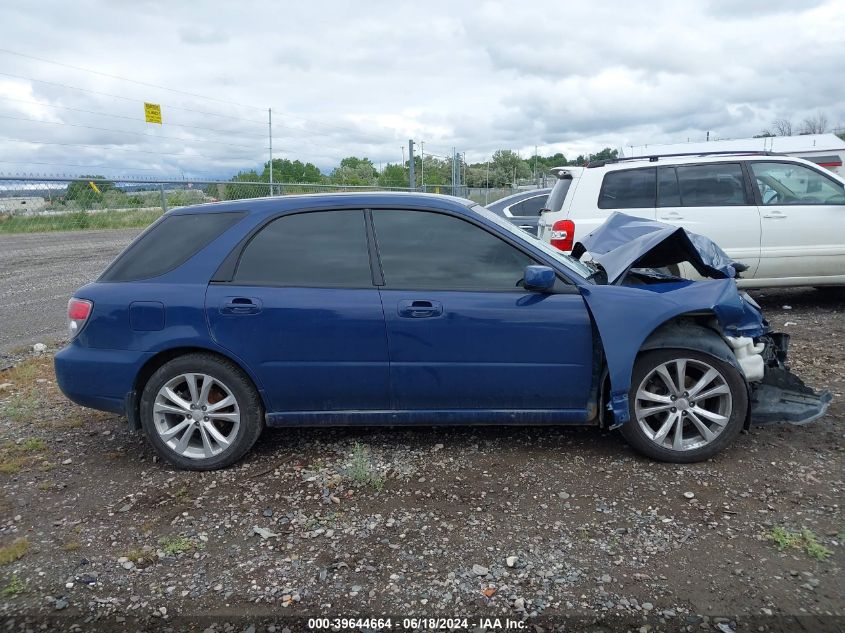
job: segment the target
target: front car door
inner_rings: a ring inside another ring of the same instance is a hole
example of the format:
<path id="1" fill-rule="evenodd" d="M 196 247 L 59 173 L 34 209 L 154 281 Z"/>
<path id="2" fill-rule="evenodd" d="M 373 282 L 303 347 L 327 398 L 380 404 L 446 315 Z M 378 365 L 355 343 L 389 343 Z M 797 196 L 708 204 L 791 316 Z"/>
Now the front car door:
<path id="1" fill-rule="evenodd" d="M 522 250 L 474 222 L 444 213 L 414 210 L 372 210 L 372 218 L 383 278 L 381 293 L 389 340 L 392 400 L 394 410 L 547 410 L 570 411 L 574 420 L 586 421 L 586 409 L 594 374 L 592 326 L 584 301 L 575 286 L 561 281 L 561 292 L 546 294 L 526 291 L 520 285 L 525 266 L 537 263 Z"/>
<path id="2" fill-rule="evenodd" d="M 680 226 L 692 232 L 708 237 L 721 247 L 732 258 L 747 265 L 749 269 L 742 275 L 748 279 L 754 276 L 759 263 L 760 255 L 761 227 L 759 213 L 746 179 L 740 162 L 712 162 L 711 163 L 664 166 L 657 168 L 657 219 L 670 224 Z M 682 264 L 682 276 L 694 278 L 698 277 L 690 265 Z"/>
<path id="3" fill-rule="evenodd" d="M 756 277 L 760 279 L 803 279 L 803 283 L 845 283 L 845 185 L 819 169 L 788 161 L 750 161 L 749 165 L 757 187 L 758 202 L 762 218 L 762 244 L 760 265 Z"/>
<path id="4" fill-rule="evenodd" d="M 289 213 L 267 223 L 245 246 L 231 280 L 209 284 L 206 299 L 206 311 L 213 338 L 254 369 L 269 399 L 270 413 L 351 410 L 380 410 L 389 408 L 389 374 L 386 332 L 379 293 L 373 284 L 364 211 L 357 209 Z"/>

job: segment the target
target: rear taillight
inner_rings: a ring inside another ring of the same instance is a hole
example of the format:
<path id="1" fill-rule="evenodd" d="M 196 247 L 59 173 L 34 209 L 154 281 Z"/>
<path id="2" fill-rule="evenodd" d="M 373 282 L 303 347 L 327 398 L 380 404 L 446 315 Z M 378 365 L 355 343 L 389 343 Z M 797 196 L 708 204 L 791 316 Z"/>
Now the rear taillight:
<path id="1" fill-rule="evenodd" d="M 93 306 L 93 302 L 87 300 L 72 298 L 68 303 L 68 309 L 67 313 L 68 319 L 68 327 L 71 338 L 75 336 L 82 328 L 89 317 Z"/>
<path id="2" fill-rule="evenodd" d="M 563 251 L 571 251 L 573 246 L 574 234 L 574 221 L 567 219 L 556 221 L 552 227 L 550 237 L 550 244 L 556 248 Z"/>

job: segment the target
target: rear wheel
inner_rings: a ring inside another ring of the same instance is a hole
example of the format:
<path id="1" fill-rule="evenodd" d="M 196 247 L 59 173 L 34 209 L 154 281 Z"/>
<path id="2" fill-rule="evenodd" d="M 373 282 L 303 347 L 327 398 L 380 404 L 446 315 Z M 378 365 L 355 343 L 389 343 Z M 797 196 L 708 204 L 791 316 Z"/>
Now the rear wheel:
<path id="1" fill-rule="evenodd" d="M 645 352 L 639 357 L 633 371 L 630 404 L 630 420 L 620 428 L 623 436 L 638 451 L 652 458 L 667 462 L 684 463 L 700 461 L 708 458 L 725 448 L 741 432 L 748 405 L 747 389 L 741 373 L 728 363 L 706 353 L 682 349 L 667 349 Z"/>
<path id="2" fill-rule="evenodd" d="M 145 385 L 140 402 L 141 422 L 148 439 L 161 457 L 178 468 L 193 470 L 209 470 L 226 467 L 239 460 L 254 444 L 263 429 L 261 401 L 249 378 L 234 364 L 224 359 L 205 354 L 190 354 L 170 361 L 157 370 Z"/>

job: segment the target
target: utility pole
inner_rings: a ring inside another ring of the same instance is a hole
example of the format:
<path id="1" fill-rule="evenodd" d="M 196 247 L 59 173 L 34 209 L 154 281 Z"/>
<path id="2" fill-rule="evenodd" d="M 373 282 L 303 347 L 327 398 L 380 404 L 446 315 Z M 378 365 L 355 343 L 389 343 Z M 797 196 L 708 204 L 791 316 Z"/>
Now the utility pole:
<path id="1" fill-rule="evenodd" d="M 485 207 L 488 203 L 489 195 L 489 158 L 486 162 L 486 178 L 485 201 Z"/>
<path id="2" fill-rule="evenodd" d="M 424 176 L 424 141 L 421 141 L 420 146 L 421 144 L 421 188 L 424 193 L 426 191 L 425 187 Z"/>
<path id="3" fill-rule="evenodd" d="M 411 190 L 415 189 L 416 184 L 415 179 L 415 172 L 414 149 L 414 143 L 413 139 L 409 139 L 408 143 L 409 151 L 409 187 Z"/>
<path id="4" fill-rule="evenodd" d="M 268 123 L 269 145 L 270 158 L 269 173 L 270 192 L 270 196 L 274 195 L 273 194 L 273 159 L 272 136 L 272 109 L 268 107 Z"/>

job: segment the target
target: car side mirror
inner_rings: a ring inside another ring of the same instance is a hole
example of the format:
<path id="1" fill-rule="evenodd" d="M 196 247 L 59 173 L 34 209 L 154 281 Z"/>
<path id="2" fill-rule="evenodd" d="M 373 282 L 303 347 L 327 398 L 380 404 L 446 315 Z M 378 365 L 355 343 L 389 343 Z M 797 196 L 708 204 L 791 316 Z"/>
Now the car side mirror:
<path id="1" fill-rule="evenodd" d="M 556 275 L 553 269 L 547 266 L 537 265 L 530 265 L 525 268 L 523 278 L 523 285 L 526 290 L 532 290 L 543 291 L 551 289 L 554 285 L 556 279 Z"/>

